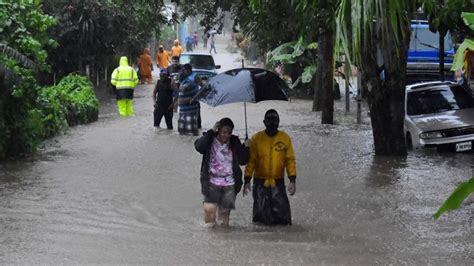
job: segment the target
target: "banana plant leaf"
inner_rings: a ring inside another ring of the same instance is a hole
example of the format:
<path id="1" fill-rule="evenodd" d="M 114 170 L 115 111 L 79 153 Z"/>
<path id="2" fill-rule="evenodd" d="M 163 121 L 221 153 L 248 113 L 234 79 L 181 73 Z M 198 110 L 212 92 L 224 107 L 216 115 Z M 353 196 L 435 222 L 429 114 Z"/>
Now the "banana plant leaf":
<path id="1" fill-rule="evenodd" d="M 311 82 L 312 79 L 316 71 L 316 65 L 310 65 L 306 67 L 305 67 L 304 71 L 302 75 L 302 81 L 303 83 L 307 83 Z"/>
<path id="2" fill-rule="evenodd" d="M 464 12 L 462 12 L 461 15 L 465 24 L 472 30 L 474 30 L 474 13 Z"/>
<path id="3" fill-rule="evenodd" d="M 453 63 L 451 69 L 453 71 L 461 70 L 464 64 L 464 54 L 465 50 L 474 50 L 474 39 L 470 39 L 466 38 L 457 50 L 454 56 Z"/>
<path id="4" fill-rule="evenodd" d="M 435 220 L 439 218 L 444 212 L 454 210 L 459 208 L 464 200 L 472 193 L 474 192 L 474 177 L 473 177 L 468 181 L 464 182 L 459 185 L 455 190 L 442 205 L 436 212 L 433 216 Z"/>

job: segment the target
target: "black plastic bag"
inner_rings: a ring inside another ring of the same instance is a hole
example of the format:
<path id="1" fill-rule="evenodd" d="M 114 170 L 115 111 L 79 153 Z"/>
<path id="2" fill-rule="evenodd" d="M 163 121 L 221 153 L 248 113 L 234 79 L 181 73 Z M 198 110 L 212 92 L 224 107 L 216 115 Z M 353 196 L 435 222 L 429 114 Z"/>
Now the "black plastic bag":
<path id="1" fill-rule="evenodd" d="M 267 225 L 291 225 L 291 211 L 283 180 L 277 180 L 277 186 L 273 188 L 263 186 L 263 181 L 257 179 L 254 183 L 253 194 L 254 201 L 253 210 L 253 222 L 260 223 Z"/>

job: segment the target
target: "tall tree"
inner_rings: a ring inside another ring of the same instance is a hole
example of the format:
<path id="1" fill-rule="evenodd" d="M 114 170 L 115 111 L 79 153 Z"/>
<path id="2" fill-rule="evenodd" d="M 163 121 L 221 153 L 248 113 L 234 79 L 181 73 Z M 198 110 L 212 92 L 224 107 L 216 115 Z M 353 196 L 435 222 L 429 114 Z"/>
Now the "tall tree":
<path id="1" fill-rule="evenodd" d="M 272 34 L 278 34 L 291 33 L 291 39 L 303 38 L 309 42 L 318 41 L 317 69 L 312 81 L 312 85 L 314 90 L 313 107 L 313 111 L 322 111 L 321 119 L 321 123 L 326 124 L 333 124 L 334 99 L 333 98 L 334 76 L 334 54 L 336 27 L 335 15 L 336 9 L 340 1 L 336 0 L 321 1 L 317 0 L 293 1 L 275 1 L 251 0 L 251 6 L 253 11 L 252 16 L 252 22 L 246 24 L 249 32 L 265 31 L 258 35 L 254 34 L 258 38 Z M 283 12 L 283 14 L 290 15 L 290 24 L 284 19 L 274 20 L 275 14 L 279 12 Z M 287 26 L 276 25 L 273 23 L 281 23 L 285 22 Z M 287 6 L 282 6 L 285 2 Z M 273 29 L 279 29 L 277 32 Z"/>
<path id="2" fill-rule="evenodd" d="M 368 100 L 373 132 L 375 151 L 376 155 L 406 155 L 407 150 L 403 128 L 404 118 L 405 84 L 407 54 L 410 37 L 410 19 L 412 14 L 416 9 L 416 1 L 408 0 L 375 0 L 371 1 L 359 0 L 352 0 L 351 6 L 344 2 L 348 0 L 342 0 L 338 15 L 341 41 L 344 47 L 352 46 L 351 60 L 368 79 L 369 91 Z M 343 16 L 347 13 L 347 8 L 352 8 L 352 17 Z M 352 42 L 348 41 L 348 31 L 352 31 Z M 348 24 L 346 20 L 351 20 Z"/>
<path id="3" fill-rule="evenodd" d="M 45 12 L 58 18 L 59 22 L 51 31 L 51 36 L 59 42 L 59 48 L 49 50 L 51 64 L 57 73 L 64 75 L 76 71 L 83 72 L 86 65 L 102 67 L 110 63 L 110 59 L 119 53 L 134 57 L 140 53 L 154 35 L 158 34 L 168 20 L 164 14 L 166 10 L 163 0 L 156 0 L 152 1 L 144 0 L 129 1 L 121 0 L 43 0 L 43 7 Z"/>
<path id="4" fill-rule="evenodd" d="M 335 47 L 336 25 L 335 14 L 340 1 L 338 0 L 328 0 L 324 1 L 318 0 L 307 0 L 300 1 L 297 7 L 306 17 L 316 16 L 315 34 L 318 41 L 318 57 L 317 68 L 313 85 L 314 90 L 313 111 L 322 111 L 321 120 L 321 124 L 333 124 L 334 100 L 333 96 L 335 59 L 334 55 Z"/>

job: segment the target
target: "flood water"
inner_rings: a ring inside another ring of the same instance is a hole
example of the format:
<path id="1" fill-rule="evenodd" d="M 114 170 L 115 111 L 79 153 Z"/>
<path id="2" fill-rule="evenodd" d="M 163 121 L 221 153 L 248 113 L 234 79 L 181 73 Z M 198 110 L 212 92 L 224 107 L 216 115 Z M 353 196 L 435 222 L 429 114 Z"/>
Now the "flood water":
<path id="1" fill-rule="evenodd" d="M 113 100 L 103 103 L 99 122 L 72 128 L 65 134 L 51 140 L 38 154 L 18 160 L 0 162 L 0 264 L 303 264 L 348 264 L 353 265 L 400 264 L 472 265 L 474 261 L 474 201 L 471 196 L 460 210 L 448 213 L 435 222 L 431 216 L 456 185 L 472 176 L 474 167 L 474 153 L 439 153 L 435 150 L 412 151 L 406 158 L 374 157 L 372 134 L 369 124 L 355 125 L 351 116 L 344 116 L 342 102 L 337 103 L 336 125 L 320 125 L 320 114 L 311 111 L 312 102 L 304 100 L 247 104 L 248 121 L 250 135 L 263 128 L 263 115 L 268 108 L 275 108 L 280 114 L 281 126 L 292 138 L 297 160 L 298 173 L 295 196 L 290 198 L 294 226 L 286 227 L 266 227 L 253 225 L 251 221 L 252 198 L 238 195 L 237 208 L 231 215 L 231 227 L 207 229 L 202 222 L 202 198 L 200 194 L 199 173 L 201 158 L 192 145 L 196 137 L 179 136 L 177 132 L 164 129 L 154 132 L 152 122 L 152 86 L 139 86 L 136 90 L 135 117 L 123 119 L 116 114 Z M 209 129 L 220 117 L 230 117 L 236 125 L 235 134 L 245 136 L 243 104 L 232 104 L 213 108 L 202 104 L 203 129 Z M 214 57 L 226 70 L 237 64 L 235 55 L 220 53 Z"/>

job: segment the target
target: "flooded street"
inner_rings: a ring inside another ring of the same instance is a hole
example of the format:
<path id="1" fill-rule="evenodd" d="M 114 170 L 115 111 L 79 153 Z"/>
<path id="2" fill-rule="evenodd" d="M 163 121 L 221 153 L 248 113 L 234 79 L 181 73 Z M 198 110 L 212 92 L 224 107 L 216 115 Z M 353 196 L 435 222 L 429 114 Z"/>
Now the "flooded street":
<path id="1" fill-rule="evenodd" d="M 98 122 L 72 128 L 64 135 L 54 138 L 37 154 L 23 160 L 0 162 L 0 264 L 279 264 L 349 264 L 353 265 L 398 264 L 472 265 L 474 261 L 474 202 L 471 196 L 459 211 L 449 212 L 436 221 L 430 217 L 456 186 L 473 175 L 474 153 L 439 153 L 435 150 L 410 152 L 407 158 L 374 157 L 371 125 L 355 125 L 355 117 L 344 117 L 343 100 L 337 102 L 336 125 L 320 125 L 320 113 L 311 112 L 312 101 L 293 99 L 289 102 L 264 102 L 247 105 L 249 135 L 263 129 L 263 115 L 268 108 L 275 108 L 280 114 L 280 129 L 286 131 L 292 138 L 297 161 L 296 196 L 289 197 L 292 209 L 293 227 L 265 227 L 253 225 L 251 221 L 252 197 L 237 195 L 237 208 L 231 215 L 231 228 L 206 228 L 203 223 L 199 176 L 201 157 L 193 148 L 194 137 L 177 135 L 176 115 L 173 119 L 175 130 L 153 130 L 152 85 L 136 87 L 135 116 L 131 118 L 119 118 L 115 111 L 115 101 L 103 103 Z M 213 108 L 201 103 L 203 129 L 209 129 L 220 118 L 229 116 L 237 127 L 233 133 L 245 137 L 243 104 L 232 104 Z M 224 70 L 240 66 L 237 55 L 226 54 L 221 43 L 214 61 Z"/>

